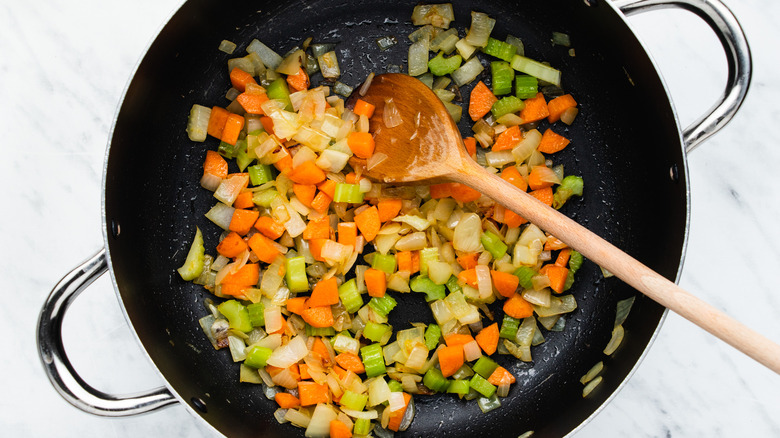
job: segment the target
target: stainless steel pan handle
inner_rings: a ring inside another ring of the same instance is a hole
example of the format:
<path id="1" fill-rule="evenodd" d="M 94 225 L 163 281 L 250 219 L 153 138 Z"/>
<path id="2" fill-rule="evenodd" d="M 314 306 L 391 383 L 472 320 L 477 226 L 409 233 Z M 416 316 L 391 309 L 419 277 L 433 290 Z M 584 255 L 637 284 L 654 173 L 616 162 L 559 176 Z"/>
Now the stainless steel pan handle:
<path id="1" fill-rule="evenodd" d="M 74 299 L 94 281 L 108 269 L 107 261 L 104 248 L 99 252 L 69 273 L 53 288 L 42 309 L 39 317 L 37 335 L 38 351 L 46 373 L 52 384 L 62 397 L 77 408 L 89 413 L 102 416 L 117 417 L 136 415 L 154 410 L 178 402 L 167 388 L 162 387 L 135 394 L 121 395 L 107 394 L 95 389 L 88 384 L 76 373 L 68 359 L 63 346 L 62 337 L 62 323 L 67 309 Z"/>
<path id="2" fill-rule="evenodd" d="M 738 21 L 730 10 L 718 0 L 616 0 L 611 3 L 627 16 L 647 11 L 666 8 L 678 8 L 691 11 L 705 21 L 714 31 L 724 48 L 728 65 L 727 83 L 723 94 L 715 105 L 704 115 L 695 121 L 683 131 L 683 137 L 686 147 L 686 152 L 690 152 L 728 123 L 744 101 L 750 84 L 752 73 L 751 52 L 744 33 Z"/>

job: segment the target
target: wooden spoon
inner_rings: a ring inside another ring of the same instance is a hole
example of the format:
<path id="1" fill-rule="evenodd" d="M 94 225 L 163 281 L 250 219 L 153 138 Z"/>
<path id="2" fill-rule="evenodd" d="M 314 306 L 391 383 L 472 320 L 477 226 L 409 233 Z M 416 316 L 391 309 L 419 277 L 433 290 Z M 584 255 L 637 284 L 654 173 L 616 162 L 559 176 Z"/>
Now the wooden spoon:
<path id="1" fill-rule="evenodd" d="M 458 128 L 439 99 L 427 86 L 417 79 L 403 74 L 384 74 L 374 77 L 365 95 L 359 97 L 377 108 L 369 122 L 376 143 L 375 154 L 386 154 L 388 158 L 368 170 L 365 160 L 351 159 L 352 168 L 362 168 L 364 175 L 384 183 L 425 183 L 458 182 L 472 187 L 525 218 L 569 245 L 597 264 L 660 304 L 670 309 L 776 372 L 780 374 L 780 346 L 689 293 L 566 216 L 549 207 L 483 168 L 468 156 Z M 382 118 L 387 99 L 391 98 L 402 120 L 400 125 L 388 129 Z"/>

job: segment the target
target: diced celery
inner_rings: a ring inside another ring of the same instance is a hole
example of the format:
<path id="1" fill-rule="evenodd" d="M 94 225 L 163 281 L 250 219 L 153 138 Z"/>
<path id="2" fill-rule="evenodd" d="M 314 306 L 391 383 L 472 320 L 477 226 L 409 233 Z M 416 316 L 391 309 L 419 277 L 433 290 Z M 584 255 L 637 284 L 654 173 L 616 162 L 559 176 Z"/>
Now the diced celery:
<path id="1" fill-rule="evenodd" d="M 440 340 L 442 332 L 440 327 L 436 324 L 429 324 L 427 327 L 424 335 L 426 347 L 429 351 L 434 351 Z"/>
<path id="2" fill-rule="evenodd" d="M 306 271 L 305 256 L 297 256 L 297 257 L 286 258 L 286 267 L 285 278 L 288 287 L 291 292 L 303 292 L 309 290 L 309 286 Z"/>
<path id="3" fill-rule="evenodd" d="M 501 258 L 505 255 L 508 248 L 506 244 L 502 241 L 500 237 L 493 233 L 489 231 L 485 231 L 481 236 L 481 242 L 484 248 L 492 255 L 494 260 L 497 260 Z"/>
<path id="4" fill-rule="evenodd" d="M 403 391 L 403 387 L 401 383 L 395 380 L 390 380 L 388 383 L 389 389 L 390 387 L 391 392 L 401 392 Z"/>
<path id="5" fill-rule="evenodd" d="M 307 323 L 305 326 L 305 332 L 307 336 L 333 336 L 336 334 L 334 327 L 323 327 L 321 328 L 313 327 Z"/>
<path id="6" fill-rule="evenodd" d="M 246 306 L 250 322 L 253 327 L 261 327 L 265 325 L 264 310 L 264 306 L 262 302 L 253 303 Z"/>
<path id="7" fill-rule="evenodd" d="M 492 38 L 488 38 L 487 45 L 483 49 L 484 53 L 490 55 L 508 62 L 511 61 L 517 50 L 517 47 L 508 43 Z"/>
<path id="8" fill-rule="evenodd" d="M 360 436 L 368 435 L 371 429 L 371 420 L 364 418 L 356 418 L 354 424 L 352 433 L 355 435 Z"/>
<path id="9" fill-rule="evenodd" d="M 507 339 L 514 340 L 520 324 L 519 319 L 517 319 L 507 315 L 505 315 L 500 329 L 499 337 Z"/>
<path id="10" fill-rule="evenodd" d="M 496 387 L 490 383 L 484 378 L 480 374 L 475 374 L 469 382 L 470 383 L 470 387 L 481 394 L 486 397 L 490 397 L 496 392 Z"/>
<path id="11" fill-rule="evenodd" d="M 503 98 L 494 103 L 493 107 L 491 109 L 493 116 L 497 119 L 506 114 L 518 112 L 524 108 L 525 104 L 522 100 L 515 96 L 510 95 Z"/>
<path id="12" fill-rule="evenodd" d="M 363 301 L 354 278 L 353 278 L 339 286 L 338 291 L 339 297 L 347 312 L 353 313 L 360 309 L 363 305 Z"/>
<path id="13" fill-rule="evenodd" d="M 411 291 L 425 293 L 427 302 L 430 302 L 445 298 L 446 294 L 445 285 L 438 285 L 428 278 L 422 275 L 419 275 L 411 279 L 410 284 Z"/>
<path id="14" fill-rule="evenodd" d="M 439 52 L 437 56 L 428 61 L 428 68 L 430 69 L 431 73 L 437 76 L 443 76 L 451 73 L 460 67 L 463 58 L 458 54 L 445 58 L 443 52 Z"/>
<path id="15" fill-rule="evenodd" d="M 500 61 L 493 61 L 491 65 L 492 89 L 494 94 L 498 96 L 511 93 L 512 89 L 512 85 L 515 75 L 515 71 L 510 66 L 508 62 Z"/>
<path id="16" fill-rule="evenodd" d="M 572 250 L 570 255 L 569 262 L 569 268 L 571 272 L 575 272 L 579 270 L 583 262 L 583 258 L 582 254 L 577 251 Z"/>
<path id="17" fill-rule="evenodd" d="M 527 99 L 532 98 L 536 96 L 538 92 L 538 81 L 535 77 L 528 75 L 517 75 L 515 78 L 515 94 L 518 98 L 523 99 Z"/>
<path id="18" fill-rule="evenodd" d="M 276 190 L 272 189 L 267 189 L 269 190 L 260 191 L 253 194 L 253 202 L 257 205 L 262 207 L 269 208 L 274 200 L 279 194 Z"/>
<path id="19" fill-rule="evenodd" d="M 582 196 L 584 186 L 582 177 L 572 175 L 568 175 L 561 181 L 560 185 L 556 188 L 553 199 L 553 207 L 557 209 L 561 208 L 568 199 L 573 195 Z"/>
<path id="20" fill-rule="evenodd" d="M 452 293 L 453 292 L 462 292 L 462 288 L 458 282 L 458 278 L 454 275 L 449 278 L 446 284 L 447 289 Z"/>
<path id="21" fill-rule="evenodd" d="M 443 376 L 442 372 L 437 368 L 431 367 L 425 374 L 423 378 L 423 384 L 433 391 L 438 392 L 446 392 L 449 386 L 449 380 Z"/>
<path id="22" fill-rule="evenodd" d="M 279 100 L 285 103 L 285 111 L 293 111 L 293 107 L 289 97 L 290 93 L 287 84 L 286 80 L 282 78 L 278 78 L 273 81 L 266 89 L 266 93 L 269 99 Z"/>
<path id="23" fill-rule="evenodd" d="M 387 324 L 379 324 L 372 321 L 367 321 L 363 332 L 363 336 L 368 339 L 375 342 L 379 342 L 385 335 L 390 328 Z"/>
<path id="24" fill-rule="evenodd" d="M 473 371 L 478 374 L 487 379 L 498 368 L 498 364 L 494 361 L 488 357 L 483 355 L 476 362 L 472 367 Z"/>
<path id="25" fill-rule="evenodd" d="M 512 274 L 519 278 L 520 282 L 519 284 L 525 289 L 533 289 L 533 284 L 531 280 L 537 271 L 529 267 L 521 266 L 516 269 Z"/>
<path id="26" fill-rule="evenodd" d="M 231 328 L 244 332 L 250 332 L 253 328 L 249 318 L 249 315 L 245 306 L 236 300 L 229 300 L 220 304 L 217 308 L 220 313 L 226 317 Z"/>
<path id="27" fill-rule="evenodd" d="M 374 343 L 360 349 L 360 354 L 363 362 L 367 377 L 375 377 L 384 374 L 386 371 L 382 348 L 380 344 Z"/>
<path id="28" fill-rule="evenodd" d="M 447 390 L 448 393 L 452 393 L 462 395 L 468 394 L 470 387 L 468 380 L 450 380 Z"/>
<path id="29" fill-rule="evenodd" d="M 372 268 L 382 271 L 388 274 L 392 274 L 395 272 L 396 264 L 396 258 L 391 254 L 387 254 L 375 253 L 372 263 Z"/>
<path id="30" fill-rule="evenodd" d="M 514 69 L 555 85 L 560 86 L 561 84 L 561 72 L 558 70 L 534 60 L 516 54 L 511 61 L 511 65 Z"/>
<path id="31" fill-rule="evenodd" d="M 396 300 L 389 295 L 390 294 L 386 294 L 382 297 L 373 297 L 369 302 L 370 308 L 380 315 L 386 317 L 389 313 L 397 304 Z"/>
<path id="32" fill-rule="evenodd" d="M 336 202 L 344 202 L 349 203 L 358 204 L 363 202 L 363 194 L 360 189 L 360 185 L 356 184 L 338 183 L 335 190 L 333 201 Z"/>
<path id="33" fill-rule="evenodd" d="M 184 281 L 189 281 L 197 279 L 202 273 L 204 269 L 205 257 L 205 248 L 201 230 L 196 227 L 196 232 L 184 263 L 177 271 Z"/>
<path id="34" fill-rule="evenodd" d="M 253 345 L 247 349 L 247 356 L 245 360 L 244 359 L 244 364 L 250 367 L 255 368 L 262 368 L 267 365 L 267 361 L 270 357 L 273 352 L 274 351 L 270 348 L 257 345 Z"/>
<path id="35" fill-rule="evenodd" d="M 237 155 L 239 147 L 238 148 L 239 142 L 234 145 L 228 143 L 223 141 L 221 141 L 218 147 L 217 152 L 221 155 L 227 159 L 234 159 Z"/>
<path id="36" fill-rule="evenodd" d="M 250 181 L 253 186 L 258 186 L 266 183 L 275 179 L 270 165 L 258 164 L 259 165 L 250 166 L 248 170 Z"/>
<path id="37" fill-rule="evenodd" d="M 347 389 L 342 395 L 339 404 L 349 409 L 356 411 L 362 411 L 365 407 L 368 400 L 368 394 L 358 394 Z"/>

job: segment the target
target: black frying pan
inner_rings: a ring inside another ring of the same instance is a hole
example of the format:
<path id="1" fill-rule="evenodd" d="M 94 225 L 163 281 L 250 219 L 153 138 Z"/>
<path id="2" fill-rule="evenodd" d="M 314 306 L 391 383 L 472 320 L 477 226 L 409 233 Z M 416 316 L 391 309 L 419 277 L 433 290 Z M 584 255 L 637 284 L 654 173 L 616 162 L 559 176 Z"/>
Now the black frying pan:
<path id="1" fill-rule="evenodd" d="M 277 406 L 263 396 L 260 386 L 238 383 L 238 367 L 225 351 L 213 351 L 196 321 L 205 314 L 203 300 L 211 296 L 200 287 L 182 281 L 176 273 L 197 225 L 203 230 L 207 248 L 214 248 L 221 230 L 202 216 L 215 202 L 198 184 L 205 150 L 217 148 L 215 138 L 194 145 L 183 131 L 191 104 L 227 104 L 223 96 L 229 85 L 225 55 L 215 49 L 224 38 L 239 44 L 238 55 L 256 37 L 282 54 L 310 35 L 317 42 L 336 42 L 344 83 L 358 85 L 370 71 L 384 72 L 389 64 L 405 64 L 413 1 L 372 1 L 322 0 L 279 2 L 235 1 L 227 9 L 223 2 L 191 0 L 178 11 L 151 46 L 129 86 L 114 127 L 105 173 L 105 236 L 107 249 L 68 275 L 52 292 L 39 323 L 39 347 L 44 364 L 57 390 L 77 407 L 101 415 L 129 415 L 181 400 L 218 431 L 228 436 L 302 436 L 304 430 L 278 424 L 271 415 Z M 501 39 L 510 33 L 524 40 L 528 57 L 545 60 L 563 71 L 563 87 L 575 95 L 581 110 L 576 122 L 563 133 L 573 144 L 555 158 L 570 172 L 584 176 L 585 196 L 567 204 L 562 211 L 669 279 L 676 279 L 681 268 L 688 226 L 688 195 L 685 146 L 692 147 L 726 123 L 743 99 L 749 80 L 749 52 L 738 24 L 724 7 L 697 0 L 678 2 L 702 15 L 718 32 L 729 55 L 729 88 L 715 116 L 698 121 L 682 138 L 669 98 L 657 71 L 618 11 L 605 1 L 536 0 L 520 2 L 498 1 L 475 5 L 455 0 L 456 28 L 467 29 L 472 8 L 498 18 L 493 34 Z M 537 436 L 562 436 L 575 429 L 609 399 L 633 369 L 654 336 L 665 309 L 640 294 L 625 325 L 627 335 L 622 348 L 611 358 L 602 354 L 613 328 L 616 301 L 637 293 L 616 279 L 604 280 L 597 266 L 586 262 L 573 288 L 580 307 L 568 317 L 565 331 L 545 333 L 547 342 L 533 349 L 534 362 L 529 365 L 501 355 L 497 360 L 518 378 L 500 409 L 482 415 L 476 403 L 446 396 L 416 396 L 417 415 L 404 436 L 516 436 L 530 429 Z M 128 398 L 102 394 L 81 380 L 67 361 L 58 335 L 62 317 L 70 301 L 108 266 L 130 323 L 169 387 Z M 400 308 L 390 315 L 394 328 L 403 329 L 412 321 L 431 321 L 430 311 L 419 294 L 395 294 Z M 603 383 L 584 400 L 579 378 L 595 363 L 604 360 Z M 550 43 L 551 31 L 569 33 L 577 56 Z M 382 53 L 374 41 L 384 35 L 395 35 L 402 43 Z M 654 6 L 658 1 L 621 2 L 626 12 Z M 464 121 L 461 128 L 466 135 L 470 128 Z M 146 159 L 151 150 L 156 160 Z"/>

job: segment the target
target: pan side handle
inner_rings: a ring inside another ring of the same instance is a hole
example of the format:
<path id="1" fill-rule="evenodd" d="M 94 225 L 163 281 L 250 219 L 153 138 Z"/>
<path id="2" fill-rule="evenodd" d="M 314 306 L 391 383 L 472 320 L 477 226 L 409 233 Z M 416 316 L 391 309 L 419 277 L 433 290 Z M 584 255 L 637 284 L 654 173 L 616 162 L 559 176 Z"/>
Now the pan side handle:
<path id="1" fill-rule="evenodd" d="M 135 394 L 119 395 L 107 394 L 93 388 L 82 379 L 73 368 L 64 350 L 62 339 L 62 322 L 68 307 L 78 295 L 108 269 L 105 248 L 100 251 L 62 278 L 51 292 L 42 308 L 39 318 L 37 332 L 37 340 L 38 352 L 47 375 L 52 384 L 61 396 L 74 406 L 88 413 L 101 416 L 118 417 L 135 415 L 151 411 L 178 402 L 167 388 L 161 387 Z"/>
<path id="2" fill-rule="evenodd" d="M 647 11 L 665 8 L 680 8 L 694 13 L 706 22 L 716 34 L 724 49 L 728 65 L 727 81 L 724 93 L 716 104 L 683 131 L 683 139 L 686 145 L 686 152 L 692 151 L 705 140 L 725 126 L 732 118 L 743 103 L 750 85 L 752 74 L 751 52 L 745 35 L 738 21 L 731 11 L 719 0 L 613 0 L 612 4 L 627 16 Z"/>

